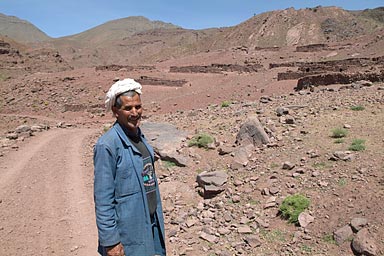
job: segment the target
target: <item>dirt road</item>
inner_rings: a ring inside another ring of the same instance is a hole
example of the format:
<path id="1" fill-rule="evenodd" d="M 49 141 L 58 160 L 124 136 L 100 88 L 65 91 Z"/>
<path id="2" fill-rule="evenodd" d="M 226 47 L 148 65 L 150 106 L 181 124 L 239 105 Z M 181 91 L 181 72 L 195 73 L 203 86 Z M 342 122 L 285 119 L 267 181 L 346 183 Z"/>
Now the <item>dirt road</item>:
<path id="1" fill-rule="evenodd" d="M 92 166 L 84 160 L 84 143 L 89 135 L 96 131 L 89 129 L 71 128 L 73 129 L 55 129 L 44 132 L 29 140 L 18 149 L 0 158 L 0 227 L 1 255 L 97 255 L 97 232 L 95 223 L 92 188 L 93 176 Z"/>

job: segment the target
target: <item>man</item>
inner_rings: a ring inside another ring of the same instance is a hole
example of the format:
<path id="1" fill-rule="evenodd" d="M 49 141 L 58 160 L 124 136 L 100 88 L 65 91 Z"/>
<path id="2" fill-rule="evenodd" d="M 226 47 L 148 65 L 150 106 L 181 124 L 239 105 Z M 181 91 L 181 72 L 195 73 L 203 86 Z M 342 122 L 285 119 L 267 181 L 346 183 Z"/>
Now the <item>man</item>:
<path id="1" fill-rule="evenodd" d="M 141 85 L 132 79 L 124 79 L 113 84 L 106 95 L 106 102 L 107 111 L 112 111 L 116 121 L 111 129 L 99 138 L 94 148 L 94 194 L 96 218 L 98 230 L 99 246 L 98 250 L 101 255 L 128 256 L 166 255 L 164 233 L 164 225 L 160 195 L 154 169 L 154 154 L 153 149 L 146 140 L 139 127 L 143 110 L 141 99 Z"/>

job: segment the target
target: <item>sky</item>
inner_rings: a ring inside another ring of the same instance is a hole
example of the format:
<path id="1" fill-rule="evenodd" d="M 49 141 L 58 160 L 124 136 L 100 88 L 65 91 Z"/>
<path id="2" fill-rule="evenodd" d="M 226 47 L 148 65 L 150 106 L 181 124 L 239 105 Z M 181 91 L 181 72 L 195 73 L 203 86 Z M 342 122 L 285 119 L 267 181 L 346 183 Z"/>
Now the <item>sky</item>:
<path id="1" fill-rule="evenodd" d="M 49 36 L 55 38 L 80 33 L 109 21 L 132 16 L 143 16 L 153 21 L 157 20 L 170 23 L 188 29 L 199 29 L 225 27 L 237 25 L 245 21 L 255 15 L 269 11 L 286 9 L 292 7 L 296 9 L 307 8 L 319 6 L 336 6 L 348 10 L 363 10 L 369 8 L 384 7 L 384 0 L 265 0 L 161 0 L 39 0 L 0 0 L 0 13 L 11 16 L 15 16 L 33 24 Z"/>

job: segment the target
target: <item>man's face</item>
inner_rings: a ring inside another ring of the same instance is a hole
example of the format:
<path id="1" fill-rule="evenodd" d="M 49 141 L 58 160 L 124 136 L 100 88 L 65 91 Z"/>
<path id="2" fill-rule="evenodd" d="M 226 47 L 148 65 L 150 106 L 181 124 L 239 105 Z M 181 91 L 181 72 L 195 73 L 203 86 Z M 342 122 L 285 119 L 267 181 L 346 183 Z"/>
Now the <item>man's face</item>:
<path id="1" fill-rule="evenodd" d="M 142 111 L 142 106 L 141 99 L 139 94 L 137 94 L 132 97 L 126 96 L 120 96 L 121 102 L 122 102 L 122 106 L 119 110 L 115 105 L 112 109 L 115 116 L 116 117 L 119 124 L 125 127 L 129 130 L 135 133 L 137 132 L 137 128 L 139 127 L 142 114 L 143 110 Z"/>

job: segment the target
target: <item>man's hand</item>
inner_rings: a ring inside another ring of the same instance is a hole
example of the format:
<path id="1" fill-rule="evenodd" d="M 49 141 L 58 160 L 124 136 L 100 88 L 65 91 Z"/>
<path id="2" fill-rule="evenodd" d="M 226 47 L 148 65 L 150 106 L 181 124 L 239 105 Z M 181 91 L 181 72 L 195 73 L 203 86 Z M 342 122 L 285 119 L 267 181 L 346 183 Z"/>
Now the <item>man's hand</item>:
<path id="1" fill-rule="evenodd" d="M 117 245 L 109 247 L 106 248 L 107 256 L 125 256 L 124 252 L 124 248 L 122 244 L 120 243 L 117 244 Z"/>

